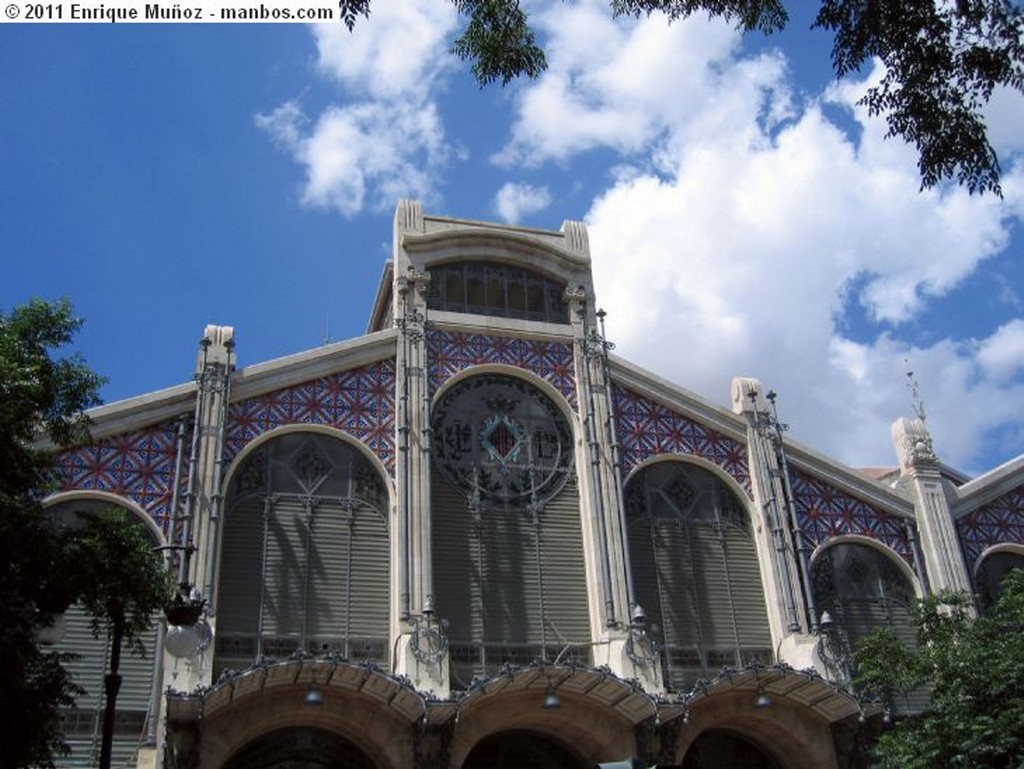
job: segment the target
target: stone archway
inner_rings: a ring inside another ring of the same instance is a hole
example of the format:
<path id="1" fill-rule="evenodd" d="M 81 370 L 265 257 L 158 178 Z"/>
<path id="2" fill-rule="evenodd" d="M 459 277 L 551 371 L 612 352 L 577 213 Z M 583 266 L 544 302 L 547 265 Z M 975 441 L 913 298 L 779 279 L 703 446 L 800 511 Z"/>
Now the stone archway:
<path id="1" fill-rule="evenodd" d="M 248 743 L 232 756 L 225 765 L 223 769 L 375 769 L 376 763 L 360 748 L 342 737 L 327 730 L 308 727 L 292 727 L 278 730 L 261 736 Z"/>
<path id="2" fill-rule="evenodd" d="M 721 767 L 743 767 L 743 769 L 784 769 L 775 759 L 753 741 L 733 730 L 712 728 L 702 733 L 691 744 L 682 762 L 682 769 L 717 769 Z"/>
<path id="3" fill-rule="evenodd" d="M 570 748 L 556 739 L 540 733 L 524 730 L 513 730 L 490 735 L 475 746 L 462 764 L 462 769 L 591 769 L 589 765 Z"/>

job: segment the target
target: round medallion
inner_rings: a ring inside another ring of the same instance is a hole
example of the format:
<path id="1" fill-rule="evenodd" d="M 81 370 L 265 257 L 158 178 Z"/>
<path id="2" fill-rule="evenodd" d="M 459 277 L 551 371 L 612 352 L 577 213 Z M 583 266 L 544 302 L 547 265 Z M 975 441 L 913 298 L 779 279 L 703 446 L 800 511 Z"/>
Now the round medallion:
<path id="1" fill-rule="evenodd" d="M 435 461 L 443 477 L 468 498 L 505 507 L 523 507 L 544 504 L 559 492 L 569 477 L 572 465 L 572 439 L 568 422 L 556 405 L 536 387 L 512 377 L 483 376 L 465 380 L 447 391 L 435 408 L 433 425 Z"/>

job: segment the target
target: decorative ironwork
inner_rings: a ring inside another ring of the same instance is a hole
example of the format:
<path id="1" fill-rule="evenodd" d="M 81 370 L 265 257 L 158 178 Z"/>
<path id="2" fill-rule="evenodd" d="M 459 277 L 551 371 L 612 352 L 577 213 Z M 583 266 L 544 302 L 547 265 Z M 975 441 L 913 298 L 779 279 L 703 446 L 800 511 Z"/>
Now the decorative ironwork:
<path id="1" fill-rule="evenodd" d="M 423 664 L 435 665 L 445 658 L 448 652 L 448 638 L 445 631 L 447 623 L 443 621 L 437 622 L 431 614 L 411 618 L 413 629 L 410 639 L 410 648 L 415 658 Z"/>
<path id="2" fill-rule="evenodd" d="M 848 633 L 842 626 L 835 623 L 829 611 L 823 612 L 818 625 L 819 632 L 816 648 L 819 657 L 834 682 L 845 688 L 850 686 L 852 678 L 852 649 Z"/>
<path id="3" fill-rule="evenodd" d="M 631 626 L 628 631 L 625 646 L 625 651 L 629 659 L 638 666 L 644 668 L 654 667 L 660 663 L 660 657 L 656 641 L 648 635 L 644 627 Z"/>
<path id="4" fill-rule="evenodd" d="M 555 404 L 529 383 L 509 377 L 480 376 L 459 384 L 446 393 L 436 408 L 433 426 L 438 467 L 447 481 L 467 497 L 478 495 L 484 500 L 504 506 L 542 505 L 556 495 L 570 477 L 572 466 L 572 440 L 569 425 Z"/>
<path id="5" fill-rule="evenodd" d="M 694 465 L 682 462 L 662 462 L 650 466 L 643 471 L 640 478 L 634 479 L 627 488 L 627 517 L 632 520 L 638 516 L 649 516 L 654 519 L 669 519 L 685 525 L 714 525 L 720 523 L 749 532 L 749 519 L 745 510 L 723 481 L 711 473 Z"/>
<path id="6" fill-rule="evenodd" d="M 231 495 L 235 501 L 254 495 L 292 495 L 315 502 L 313 494 L 333 500 L 344 509 L 368 508 L 383 517 L 387 508 L 387 492 L 379 473 L 359 451 L 340 440 L 317 434 L 290 433 L 281 437 L 246 458 L 232 482 Z"/>
<path id="7" fill-rule="evenodd" d="M 833 678 L 839 685 L 848 686 L 853 678 L 852 647 L 858 635 L 880 625 L 899 629 L 906 620 L 915 596 L 911 586 L 903 573 L 892 559 L 870 546 L 853 543 L 840 543 L 829 548 L 814 563 L 812 573 L 815 603 L 822 609 L 817 646 L 818 655 Z"/>

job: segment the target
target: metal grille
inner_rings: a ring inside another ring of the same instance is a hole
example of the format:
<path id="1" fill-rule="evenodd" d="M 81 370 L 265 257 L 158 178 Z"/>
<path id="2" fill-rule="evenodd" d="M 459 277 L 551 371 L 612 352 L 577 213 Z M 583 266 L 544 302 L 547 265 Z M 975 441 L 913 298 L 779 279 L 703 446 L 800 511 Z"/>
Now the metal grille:
<path id="1" fill-rule="evenodd" d="M 751 661 L 772 662 L 771 640 L 757 556 L 744 506 L 717 476 L 701 468 L 682 462 L 659 462 L 643 470 L 631 480 L 626 490 L 629 546 L 637 599 L 652 624 L 660 629 L 664 651 L 665 679 L 671 690 L 687 690 L 697 678 L 713 675 L 725 667 L 737 667 Z"/>
<path id="2" fill-rule="evenodd" d="M 285 658 L 300 650 L 316 655 L 335 653 L 354 659 L 386 660 L 389 610 L 389 552 L 385 489 L 381 480 L 360 454 L 342 442 L 322 435 L 290 434 L 274 440 L 246 460 L 230 489 L 225 522 L 217 600 L 219 612 L 215 672 L 251 665 L 258 657 Z"/>
<path id="3" fill-rule="evenodd" d="M 552 662 L 563 651 L 562 662 L 571 657 L 589 664 L 589 618 L 579 519 L 578 492 L 572 482 L 539 515 L 536 527 L 526 511 L 483 511 L 475 521 L 468 500 L 435 476 L 432 501 L 435 602 L 439 616 L 449 621 L 452 688 L 466 689 L 474 677 L 494 675 L 506 664 L 527 664 L 543 657 Z M 539 533 L 539 558 L 536 538 Z"/>
<path id="4" fill-rule="evenodd" d="M 558 323 L 569 323 L 567 306 L 562 298 L 566 284 L 521 267 L 496 263 L 462 262 L 432 267 L 428 304 L 428 309 Z"/>
<path id="5" fill-rule="evenodd" d="M 915 594 L 908 580 L 892 560 L 874 547 L 848 542 L 831 546 L 819 555 L 812 566 L 812 575 L 815 604 L 819 612 L 829 612 L 836 627 L 842 631 L 852 651 L 858 639 L 878 628 L 891 628 L 904 644 L 913 649 L 918 642 L 912 612 Z M 925 705 L 929 695 L 925 689 L 910 693 L 902 702 L 892 703 L 901 711 L 920 711 Z"/>

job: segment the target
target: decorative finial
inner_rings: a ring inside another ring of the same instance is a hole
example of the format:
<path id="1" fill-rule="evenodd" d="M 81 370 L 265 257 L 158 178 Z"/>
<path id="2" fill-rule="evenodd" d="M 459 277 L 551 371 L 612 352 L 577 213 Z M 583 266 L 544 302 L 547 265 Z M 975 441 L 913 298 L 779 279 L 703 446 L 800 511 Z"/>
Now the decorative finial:
<path id="1" fill-rule="evenodd" d="M 926 413 L 924 405 L 920 395 L 919 383 L 910 367 L 909 359 L 905 359 L 907 381 L 906 385 L 912 396 L 912 408 L 917 418 L 923 422 L 926 421 Z"/>

